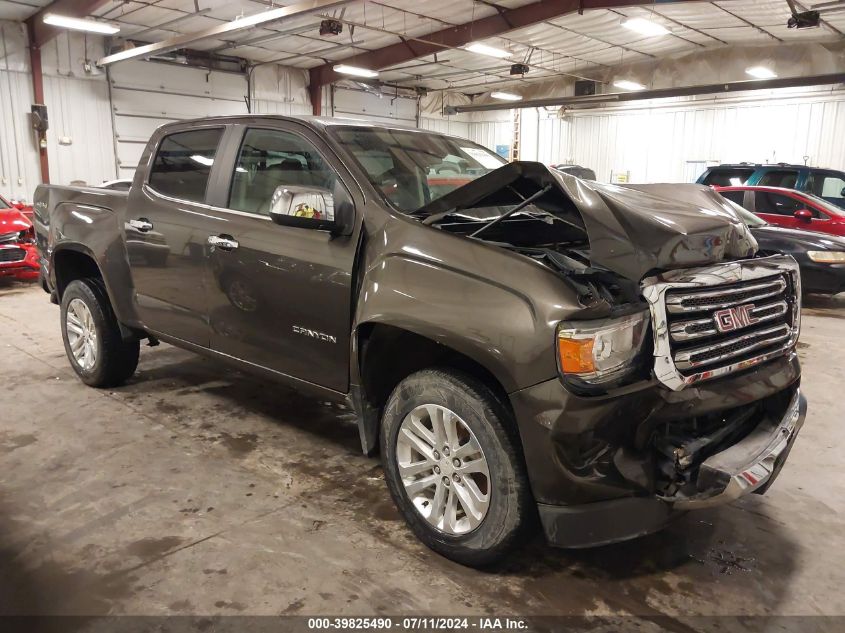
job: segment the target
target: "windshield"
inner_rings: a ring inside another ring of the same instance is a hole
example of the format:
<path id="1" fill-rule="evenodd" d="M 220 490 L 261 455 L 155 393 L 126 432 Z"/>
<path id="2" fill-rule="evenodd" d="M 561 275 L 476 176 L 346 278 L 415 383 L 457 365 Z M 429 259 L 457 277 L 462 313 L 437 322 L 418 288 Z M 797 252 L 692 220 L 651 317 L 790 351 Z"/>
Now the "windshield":
<path id="1" fill-rule="evenodd" d="M 11 208 L 12 208 L 12 203 L 5 198 L 1 195 L 0 196 L 0 209 Z"/>
<path id="2" fill-rule="evenodd" d="M 395 207 L 404 213 L 410 213 L 506 163 L 500 156 L 470 141 L 431 133 L 380 128 L 354 127 L 335 127 L 330 131 L 364 170 L 373 186 Z"/>

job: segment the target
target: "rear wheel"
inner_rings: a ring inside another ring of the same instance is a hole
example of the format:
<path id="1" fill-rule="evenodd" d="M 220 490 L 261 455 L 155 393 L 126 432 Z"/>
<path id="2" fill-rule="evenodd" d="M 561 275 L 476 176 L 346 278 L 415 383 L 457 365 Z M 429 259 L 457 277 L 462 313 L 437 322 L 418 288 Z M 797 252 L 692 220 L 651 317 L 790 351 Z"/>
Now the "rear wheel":
<path id="1" fill-rule="evenodd" d="M 383 418 L 381 442 L 386 479 L 394 501 L 415 534 L 429 547 L 447 557 L 467 565 L 487 565 L 505 555 L 517 542 L 529 512 L 531 498 L 510 412 L 487 386 L 468 375 L 446 370 L 425 370 L 408 377 L 399 384 L 389 398 Z"/>
<path id="2" fill-rule="evenodd" d="M 66 353 L 73 369 L 84 383 L 96 387 L 109 387 L 121 384 L 131 377 L 137 367 L 140 344 L 138 340 L 124 341 L 103 285 L 99 279 L 73 280 L 64 291 L 61 304 L 61 327 Z"/>

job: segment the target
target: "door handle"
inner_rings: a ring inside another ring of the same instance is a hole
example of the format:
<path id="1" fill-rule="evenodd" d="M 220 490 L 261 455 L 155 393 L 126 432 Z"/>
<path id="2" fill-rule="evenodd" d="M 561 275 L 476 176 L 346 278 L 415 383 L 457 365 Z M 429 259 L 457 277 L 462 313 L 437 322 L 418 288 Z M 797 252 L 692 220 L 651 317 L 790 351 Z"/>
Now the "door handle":
<path id="1" fill-rule="evenodd" d="M 233 238 L 227 235 L 220 235 L 218 236 L 209 236 L 207 239 L 207 243 L 212 246 L 220 248 L 221 250 L 230 251 L 237 249 L 239 247 L 239 243 Z"/>
<path id="2" fill-rule="evenodd" d="M 129 225 L 136 229 L 140 231 L 145 232 L 149 231 L 153 229 L 153 225 L 148 219 L 144 218 L 137 219 L 129 220 Z"/>

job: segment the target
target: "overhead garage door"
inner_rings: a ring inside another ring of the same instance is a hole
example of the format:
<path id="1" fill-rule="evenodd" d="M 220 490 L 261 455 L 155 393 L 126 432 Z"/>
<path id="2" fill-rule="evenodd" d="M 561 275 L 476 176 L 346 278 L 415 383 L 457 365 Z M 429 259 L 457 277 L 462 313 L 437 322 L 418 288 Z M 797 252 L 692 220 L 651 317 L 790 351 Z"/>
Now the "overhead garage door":
<path id="1" fill-rule="evenodd" d="M 115 151 L 121 178 L 132 178 L 143 150 L 152 132 L 161 125 L 169 122 L 193 118 L 246 113 L 245 96 L 248 90 L 246 75 L 178 66 L 159 62 L 128 61 L 113 65 L 110 70 L 115 139 Z"/>

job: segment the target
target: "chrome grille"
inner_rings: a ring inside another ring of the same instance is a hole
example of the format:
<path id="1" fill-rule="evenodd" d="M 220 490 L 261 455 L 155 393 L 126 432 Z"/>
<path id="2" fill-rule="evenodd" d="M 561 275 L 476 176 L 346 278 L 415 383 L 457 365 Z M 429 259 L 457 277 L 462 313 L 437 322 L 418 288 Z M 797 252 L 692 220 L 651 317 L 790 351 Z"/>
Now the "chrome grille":
<path id="1" fill-rule="evenodd" d="M 800 282 L 797 265 L 792 259 L 783 255 L 688 271 L 678 271 L 644 281 L 643 291 L 651 306 L 655 341 L 655 372 L 658 378 L 673 389 L 680 389 L 691 383 L 716 377 L 751 367 L 788 351 L 796 342 L 800 325 Z"/>
<path id="2" fill-rule="evenodd" d="M 5 263 L 16 262 L 24 260 L 27 252 L 21 248 L 13 247 L 15 248 L 0 248 L 0 263 Z"/>

